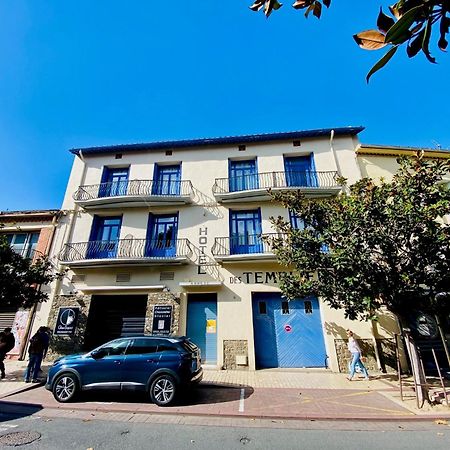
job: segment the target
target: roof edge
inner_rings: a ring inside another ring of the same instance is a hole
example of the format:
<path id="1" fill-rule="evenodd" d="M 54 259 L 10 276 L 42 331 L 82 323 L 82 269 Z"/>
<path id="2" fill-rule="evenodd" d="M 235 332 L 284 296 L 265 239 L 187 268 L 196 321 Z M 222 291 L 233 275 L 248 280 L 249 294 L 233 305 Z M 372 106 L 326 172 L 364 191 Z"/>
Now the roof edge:
<path id="1" fill-rule="evenodd" d="M 166 141 L 159 141 L 146 143 L 124 144 L 79 148 L 74 148 L 69 150 L 72 154 L 79 155 L 109 153 L 121 151 L 140 151 L 191 148 L 195 147 L 218 146 L 224 145 L 279 141 L 292 139 L 322 137 L 330 135 L 333 130 L 335 136 L 356 135 L 365 129 L 363 126 L 349 126 L 343 127 L 318 129 L 297 131 L 244 135 L 207 138 L 190 139 Z"/>

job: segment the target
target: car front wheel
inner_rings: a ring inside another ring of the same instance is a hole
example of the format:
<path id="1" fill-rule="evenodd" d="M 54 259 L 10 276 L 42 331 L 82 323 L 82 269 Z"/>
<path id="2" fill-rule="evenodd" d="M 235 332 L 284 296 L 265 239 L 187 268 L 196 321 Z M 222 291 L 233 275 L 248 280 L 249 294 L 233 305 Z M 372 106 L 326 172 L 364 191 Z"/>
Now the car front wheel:
<path id="1" fill-rule="evenodd" d="M 153 402 L 159 406 L 167 406 L 173 403 L 176 397 L 177 391 L 177 386 L 175 381 L 173 377 L 167 374 L 163 374 L 156 377 L 151 384 L 150 391 L 150 395 Z"/>
<path id="2" fill-rule="evenodd" d="M 55 399 L 59 402 L 63 403 L 68 402 L 74 399 L 78 393 L 79 389 L 78 385 L 78 381 L 75 375 L 70 373 L 66 373 L 58 376 L 53 386 L 53 394 Z"/>

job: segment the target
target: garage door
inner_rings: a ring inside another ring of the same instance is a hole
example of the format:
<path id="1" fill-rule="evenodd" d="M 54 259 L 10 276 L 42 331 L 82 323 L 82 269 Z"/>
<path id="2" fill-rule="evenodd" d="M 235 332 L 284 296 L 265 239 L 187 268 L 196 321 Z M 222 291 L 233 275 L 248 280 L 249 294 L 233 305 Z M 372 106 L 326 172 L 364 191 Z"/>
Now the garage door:
<path id="1" fill-rule="evenodd" d="M 138 295 L 116 296 L 106 296 L 98 295 L 92 297 L 87 324 L 85 347 L 88 350 L 116 338 L 123 337 L 140 335 L 144 334 L 145 319 L 147 303 L 147 296 Z"/>
<path id="2" fill-rule="evenodd" d="M 253 295 L 253 316 L 256 364 L 258 368 L 265 368 L 278 367 L 282 368 L 309 367 L 326 367 L 327 359 L 318 300 L 314 298 L 309 298 L 287 301 L 279 294 L 273 293 L 258 293 Z"/>

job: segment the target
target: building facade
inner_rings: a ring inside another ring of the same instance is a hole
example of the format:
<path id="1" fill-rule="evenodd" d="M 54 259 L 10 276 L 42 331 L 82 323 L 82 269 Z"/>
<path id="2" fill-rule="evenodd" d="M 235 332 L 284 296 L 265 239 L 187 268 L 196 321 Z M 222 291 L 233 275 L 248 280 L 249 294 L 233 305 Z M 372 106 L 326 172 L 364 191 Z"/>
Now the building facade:
<path id="1" fill-rule="evenodd" d="M 15 251 L 24 257 L 34 260 L 49 254 L 59 214 L 59 210 L 33 210 L 29 211 L 8 211 L 0 212 L 0 234 L 6 237 L 7 241 Z M 27 338 L 40 326 L 46 324 L 48 317 L 51 303 L 47 302 L 38 305 L 30 310 L 0 307 L 0 330 L 10 326 L 14 334 L 16 344 L 13 350 L 9 353 L 10 357 L 17 358 L 24 355 Z M 43 286 L 39 289 L 47 290 L 50 295 L 50 286 Z"/>
<path id="2" fill-rule="evenodd" d="M 346 329 L 350 326 L 361 339 L 372 370 L 393 367 L 393 337 L 397 330 L 396 319 L 388 315 L 383 316 L 375 329 L 372 323 L 351 322 L 339 311 L 331 309 L 316 297 L 285 301 L 278 287 L 278 275 L 290 269 L 279 265 L 269 245 L 260 237 L 275 233 L 269 218 L 281 216 L 295 223 L 288 210 L 273 202 L 267 190 L 298 190 L 313 198 L 337 195 L 341 189 L 337 181 L 339 176 L 346 177 L 350 184 L 361 178 L 361 171 L 356 152 L 360 126 L 284 133 L 74 149 L 74 162 L 62 208 L 63 212 L 55 239 L 54 254 L 63 269 L 68 268 L 67 276 L 53 284 L 49 326 L 53 329 L 52 351 L 57 354 L 92 348 L 115 337 L 140 333 L 188 335 L 200 346 L 205 364 L 226 369 L 253 369 L 273 367 L 328 367 L 335 371 L 347 371 Z"/>

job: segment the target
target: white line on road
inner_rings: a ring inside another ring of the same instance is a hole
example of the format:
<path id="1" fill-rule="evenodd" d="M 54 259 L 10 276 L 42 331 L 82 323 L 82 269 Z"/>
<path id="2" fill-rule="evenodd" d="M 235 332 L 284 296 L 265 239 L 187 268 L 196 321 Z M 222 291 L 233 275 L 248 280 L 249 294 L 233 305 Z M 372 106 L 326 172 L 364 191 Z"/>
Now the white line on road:
<path id="1" fill-rule="evenodd" d="M 244 404 L 245 392 L 245 388 L 241 389 L 240 396 L 239 408 L 239 412 L 244 412 Z"/>

